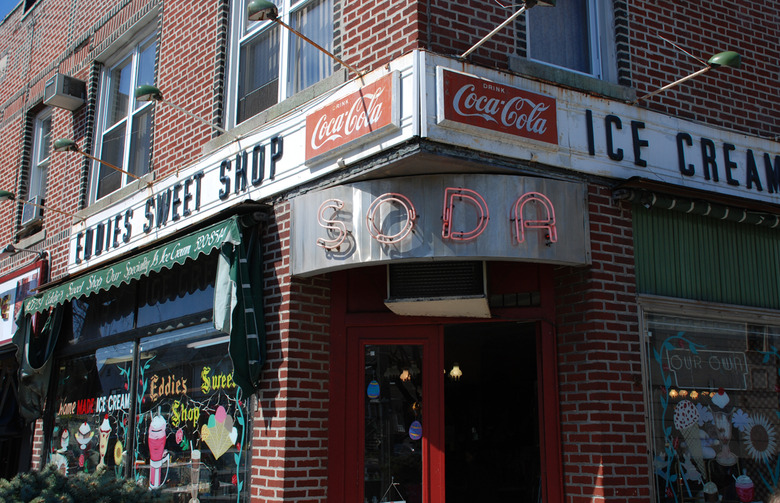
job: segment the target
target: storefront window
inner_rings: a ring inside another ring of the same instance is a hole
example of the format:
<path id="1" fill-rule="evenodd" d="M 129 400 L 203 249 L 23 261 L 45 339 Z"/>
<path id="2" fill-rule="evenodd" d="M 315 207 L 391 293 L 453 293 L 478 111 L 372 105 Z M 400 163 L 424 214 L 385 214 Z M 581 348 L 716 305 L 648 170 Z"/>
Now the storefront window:
<path id="1" fill-rule="evenodd" d="M 235 500 L 246 492 L 248 428 L 246 410 L 233 376 L 233 366 L 228 351 L 229 336 L 214 329 L 212 311 L 216 258 L 215 254 L 146 277 L 145 279 L 69 303 L 60 338 L 54 388 L 45 429 L 50 462 L 67 475 L 94 471 L 102 464 L 119 478 L 128 477 L 141 485 L 173 497 L 174 502 Z"/>
<path id="2" fill-rule="evenodd" d="M 123 476 L 130 414 L 130 382 L 134 355 L 132 342 L 99 349 L 92 354 L 67 360 L 59 365 L 56 378 L 58 391 L 54 409 L 54 426 L 51 432 L 51 447 L 50 460 L 63 474 L 72 475 L 78 472 L 94 472 L 100 464 L 115 472 L 117 476 Z"/>
<path id="3" fill-rule="evenodd" d="M 780 487 L 780 459 L 778 455 L 778 426 L 780 422 L 778 403 L 780 352 L 780 327 L 749 323 L 652 315 L 647 316 L 648 344 L 648 367 L 650 379 L 653 446 L 653 464 L 658 500 L 665 502 L 701 501 L 710 502 L 766 502 Z"/>
<path id="4" fill-rule="evenodd" d="M 142 340 L 139 347 L 140 361 L 138 373 L 139 388 L 136 397 L 139 414 L 136 426 L 136 447 L 133 453 L 135 480 L 141 480 L 151 488 L 166 488 L 171 490 L 188 492 L 202 501 L 216 500 L 236 493 L 243 486 L 246 463 L 245 437 L 246 415 L 237 398 L 237 387 L 232 378 L 232 366 L 227 349 L 227 338 L 210 330 L 185 329 L 162 336 L 150 337 Z"/>

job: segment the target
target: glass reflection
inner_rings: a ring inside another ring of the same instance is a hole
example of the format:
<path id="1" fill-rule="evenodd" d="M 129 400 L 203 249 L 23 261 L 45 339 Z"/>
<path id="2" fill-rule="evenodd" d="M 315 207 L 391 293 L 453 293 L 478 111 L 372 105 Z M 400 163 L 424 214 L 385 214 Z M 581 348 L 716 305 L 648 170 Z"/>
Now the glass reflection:
<path id="1" fill-rule="evenodd" d="M 364 501 L 394 501 L 402 498 L 409 503 L 422 502 L 422 466 L 423 406 L 422 347 L 414 345 L 370 345 L 365 347 L 365 381 L 366 385 L 364 463 Z"/>
<path id="2" fill-rule="evenodd" d="M 779 363 L 780 327 L 712 320 L 649 315 L 647 321 L 653 443 L 653 463 L 658 501 L 669 502 L 703 501 L 740 502 L 766 502 L 780 490 L 780 460 L 777 450 L 779 421 L 777 395 L 780 384 Z"/>

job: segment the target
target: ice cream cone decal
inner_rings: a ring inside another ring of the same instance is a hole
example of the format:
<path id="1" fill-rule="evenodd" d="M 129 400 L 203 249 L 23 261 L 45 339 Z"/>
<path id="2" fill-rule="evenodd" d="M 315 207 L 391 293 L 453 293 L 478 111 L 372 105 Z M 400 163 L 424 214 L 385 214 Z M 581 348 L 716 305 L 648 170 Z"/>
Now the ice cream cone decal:
<path id="1" fill-rule="evenodd" d="M 695 463 L 701 473 L 704 473 L 704 465 L 702 449 L 698 426 L 699 414 L 694 404 L 690 400 L 685 400 L 678 403 L 674 412 L 674 423 L 675 427 L 682 435 L 686 442 L 691 458 Z"/>
<path id="2" fill-rule="evenodd" d="M 201 439 L 205 441 L 215 459 L 217 459 L 225 453 L 230 447 L 234 445 L 237 439 L 237 431 L 233 424 L 233 418 L 226 413 L 224 407 L 219 406 L 214 414 L 210 417 L 207 425 L 204 424 L 201 429 Z"/>
<path id="3" fill-rule="evenodd" d="M 107 450 L 108 442 L 111 431 L 110 424 L 107 413 L 99 427 L 99 452 L 100 460 L 98 466 L 105 466 L 105 458 Z"/>
<path id="4" fill-rule="evenodd" d="M 82 450 L 85 450 L 95 434 L 85 420 L 80 426 L 75 435 L 76 440 Z"/>

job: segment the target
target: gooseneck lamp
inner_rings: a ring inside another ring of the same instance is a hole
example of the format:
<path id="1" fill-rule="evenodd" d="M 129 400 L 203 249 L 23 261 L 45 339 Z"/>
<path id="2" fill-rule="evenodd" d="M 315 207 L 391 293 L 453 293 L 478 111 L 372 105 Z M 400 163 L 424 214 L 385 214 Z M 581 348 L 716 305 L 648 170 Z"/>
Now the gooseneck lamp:
<path id="1" fill-rule="evenodd" d="M 23 204 L 28 204 L 42 209 L 56 212 L 81 221 L 82 223 L 85 222 L 85 219 L 76 215 L 72 213 L 48 206 L 43 205 L 27 201 Z M 0 201 L 14 201 L 17 199 L 15 193 L 5 190 L 0 190 Z"/>
<path id="2" fill-rule="evenodd" d="M 320 51 L 350 70 L 362 80 L 363 76 L 360 72 L 326 49 L 279 19 L 277 6 L 268 0 L 251 0 L 248 5 L 248 10 L 247 14 L 250 21 L 263 21 L 270 20 L 275 22 L 310 44 Z"/>
<path id="3" fill-rule="evenodd" d="M 538 5 L 550 7 L 554 7 L 556 3 L 556 0 L 527 0 L 523 2 L 523 6 L 478 42 L 465 52 L 458 57 L 462 60 L 466 58 L 474 51 L 522 14 L 528 9 Z"/>
<path id="4" fill-rule="evenodd" d="M 75 152 L 101 164 L 129 176 L 137 180 L 141 180 L 140 177 L 121 168 L 113 164 L 91 155 L 81 150 L 75 141 L 67 138 L 54 140 L 53 147 L 54 152 Z M 146 182 L 147 186 L 151 187 L 154 184 L 150 181 Z"/>
<path id="5" fill-rule="evenodd" d="M 715 54 L 705 63 L 705 67 L 689 75 L 642 96 L 631 103 L 636 105 L 639 101 L 647 99 L 682 83 L 705 73 L 713 69 L 722 67 L 739 68 L 741 64 L 741 58 L 739 54 L 733 51 L 726 51 Z"/>
<path id="6" fill-rule="evenodd" d="M 37 254 L 36 261 L 44 258 L 47 252 L 44 250 L 36 250 L 18 247 L 10 243 L 0 251 L 0 260 L 17 254 L 21 252 L 32 253 Z"/>

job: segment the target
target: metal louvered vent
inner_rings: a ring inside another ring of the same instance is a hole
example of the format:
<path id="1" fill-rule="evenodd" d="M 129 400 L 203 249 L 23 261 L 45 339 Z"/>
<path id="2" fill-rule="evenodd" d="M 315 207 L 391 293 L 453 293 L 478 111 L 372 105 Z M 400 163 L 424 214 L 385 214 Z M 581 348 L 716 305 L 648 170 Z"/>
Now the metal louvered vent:
<path id="1" fill-rule="evenodd" d="M 388 299 L 384 302 L 393 312 L 403 315 L 430 316 L 456 316 L 485 318 L 490 317 L 486 291 L 484 262 L 430 262 L 428 263 L 394 264 L 388 265 Z"/>
<path id="2" fill-rule="evenodd" d="M 482 262 L 438 262 L 419 264 L 398 264 L 389 266 L 389 299 L 406 298 L 443 297 L 484 295 L 484 278 L 483 271 L 484 267 Z"/>

